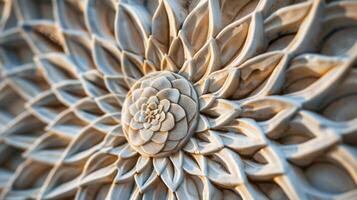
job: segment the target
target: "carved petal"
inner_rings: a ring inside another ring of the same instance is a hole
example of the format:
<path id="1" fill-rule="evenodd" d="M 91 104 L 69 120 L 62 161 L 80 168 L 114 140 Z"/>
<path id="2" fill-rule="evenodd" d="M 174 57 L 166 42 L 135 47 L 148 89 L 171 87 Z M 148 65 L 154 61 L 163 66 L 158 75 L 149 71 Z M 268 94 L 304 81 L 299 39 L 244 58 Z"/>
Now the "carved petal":
<path id="1" fill-rule="evenodd" d="M 174 128 L 170 131 L 169 132 L 169 140 L 179 140 L 186 136 L 188 131 L 187 122 L 185 118 L 184 117 L 181 121 L 177 121 Z"/>
<path id="2" fill-rule="evenodd" d="M 172 87 L 170 82 L 165 76 L 161 76 L 161 77 L 155 79 L 151 85 L 151 86 L 160 91 L 161 90 L 165 89 L 170 88 Z"/>
<path id="3" fill-rule="evenodd" d="M 167 163 L 166 167 L 163 169 L 161 174 L 160 175 L 161 178 L 168 188 L 173 192 L 175 192 L 177 188 L 181 183 L 183 179 L 183 172 L 182 168 L 183 158 L 183 153 L 179 151 L 179 152 L 171 156 L 170 155 L 170 159 Z"/>
<path id="4" fill-rule="evenodd" d="M 156 173 L 153 169 L 152 161 L 150 159 L 149 164 L 147 164 L 143 169 L 141 173 L 135 174 L 134 179 L 135 177 L 135 181 L 141 192 L 146 192 L 151 186 L 152 188 L 154 184 L 158 177 Z"/>
<path id="5" fill-rule="evenodd" d="M 127 50 L 140 55 L 144 55 L 146 44 L 146 38 L 149 32 L 150 27 L 149 26 L 151 18 L 147 10 L 143 7 L 139 5 L 133 5 L 122 3 L 120 3 L 118 12 L 117 21 L 118 29 L 127 31 L 116 31 L 117 38 L 121 47 L 125 50 Z M 124 21 L 126 23 L 120 23 Z"/>
<path id="6" fill-rule="evenodd" d="M 330 87 L 335 82 L 341 77 L 348 68 L 350 64 L 347 60 L 340 58 L 324 56 L 313 54 L 306 54 L 298 57 L 294 59 L 291 68 L 287 71 L 286 92 L 290 94 L 286 95 L 295 99 L 300 103 L 310 108 L 313 108 L 318 106 L 319 99 L 325 98 L 327 93 L 331 93 L 334 88 Z M 300 82 L 304 80 L 304 83 Z"/>
<path id="7" fill-rule="evenodd" d="M 182 119 L 186 116 L 185 111 L 180 105 L 173 103 L 172 103 L 170 107 L 170 113 L 172 113 L 176 122 L 180 121 Z"/>
<path id="8" fill-rule="evenodd" d="M 166 143 L 160 144 L 155 143 L 151 142 L 149 142 L 145 144 L 140 147 L 143 151 L 149 155 L 157 154 L 159 152 L 164 148 L 165 144 Z"/>
<path id="9" fill-rule="evenodd" d="M 181 80 L 182 79 L 178 79 L 173 81 L 172 82 L 173 87 L 178 89 L 180 92 L 180 93 L 184 94 L 188 96 L 191 96 L 191 91 L 190 87 L 191 88 L 188 84 L 187 81 Z"/>
<path id="10" fill-rule="evenodd" d="M 174 116 L 170 113 L 167 113 L 166 115 L 166 119 L 162 122 L 160 130 L 161 131 L 165 132 L 168 131 L 172 130 L 175 126 L 175 120 Z"/>
<path id="11" fill-rule="evenodd" d="M 128 136 L 131 141 L 133 145 L 138 146 L 143 144 L 147 141 L 144 140 L 140 137 L 138 137 L 137 132 L 133 130 L 130 128 L 128 129 L 129 133 L 128 131 Z"/>
<path id="12" fill-rule="evenodd" d="M 246 18 L 241 20 L 240 20 L 231 24 L 223 29 L 217 36 L 216 39 L 222 56 L 221 61 L 222 59 L 222 65 L 224 65 L 228 63 L 233 59 L 238 56 L 246 40 L 247 35 L 249 28 L 249 26 L 250 18 Z"/>
<path id="13" fill-rule="evenodd" d="M 161 100 L 165 99 L 169 100 L 173 103 L 177 103 L 178 102 L 180 98 L 180 94 L 178 90 L 176 89 L 171 88 L 167 88 L 165 89 L 164 89 L 157 93 L 157 97 Z"/>
<path id="14" fill-rule="evenodd" d="M 265 133 L 272 137 L 277 134 L 284 130 L 287 125 L 287 121 L 295 114 L 298 109 L 294 102 L 284 98 L 278 97 L 269 97 L 261 99 L 244 102 L 242 105 L 242 112 L 241 117 L 247 117 L 252 118 L 259 122 L 259 125 L 261 125 Z"/>
<path id="15" fill-rule="evenodd" d="M 195 113 L 196 109 L 197 111 L 197 106 L 195 102 L 189 97 L 185 95 L 181 95 L 179 101 L 179 105 L 184 105 L 183 109 L 184 107 L 186 114 L 188 122 L 189 121 L 198 113 Z"/>
<path id="16" fill-rule="evenodd" d="M 182 28 L 185 32 L 187 35 L 188 40 L 195 52 L 197 52 L 204 44 L 208 37 L 209 33 L 209 25 L 208 27 L 209 20 L 208 1 L 202 1 L 187 17 L 184 23 Z"/>
<path id="17" fill-rule="evenodd" d="M 170 133 L 166 132 L 158 132 L 160 133 L 155 133 L 153 137 L 152 136 L 151 140 L 156 143 L 161 144 L 165 143 L 168 137 L 168 134 Z"/>
<path id="18" fill-rule="evenodd" d="M 152 21 L 152 35 L 162 44 L 166 47 L 167 47 L 170 41 L 170 33 L 174 33 L 176 28 L 174 22 L 171 21 L 171 24 L 168 17 L 168 15 L 164 1 L 161 1 L 155 13 L 154 14 Z"/>
<path id="19" fill-rule="evenodd" d="M 142 129 L 139 131 L 141 139 L 145 142 L 149 141 L 153 135 L 155 133 L 151 130 L 147 129 Z"/>
<path id="20" fill-rule="evenodd" d="M 214 154 L 218 158 L 213 161 L 213 160 L 208 159 L 208 168 L 209 176 L 208 174 L 209 179 L 218 184 L 228 186 L 235 186 L 240 184 L 245 181 L 246 178 L 245 178 L 243 169 L 241 169 L 242 163 L 240 159 L 236 154 L 231 151 L 227 149 L 223 149 L 219 152 Z M 214 162 L 217 164 L 212 163 Z"/>
<path id="21" fill-rule="evenodd" d="M 155 94 L 159 91 L 151 87 L 145 87 L 144 90 L 143 90 L 141 95 L 143 96 L 141 97 L 148 97 L 148 98 L 152 96 L 157 95 Z"/>

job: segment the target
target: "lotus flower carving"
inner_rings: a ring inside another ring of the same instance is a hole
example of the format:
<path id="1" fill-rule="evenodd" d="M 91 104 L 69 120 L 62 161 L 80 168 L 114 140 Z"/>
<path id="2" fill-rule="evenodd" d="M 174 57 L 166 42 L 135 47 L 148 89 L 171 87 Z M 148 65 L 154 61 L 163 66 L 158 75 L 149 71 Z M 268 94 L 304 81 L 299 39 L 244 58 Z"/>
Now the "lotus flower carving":
<path id="1" fill-rule="evenodd" d="M 0 8 L 0 199 L 76 199 L 80 200 L 105 199 L 211 200 L 252 199 L 357 199 L 357 2 L 350 0 L 151 0 L 1 0 Z"/>

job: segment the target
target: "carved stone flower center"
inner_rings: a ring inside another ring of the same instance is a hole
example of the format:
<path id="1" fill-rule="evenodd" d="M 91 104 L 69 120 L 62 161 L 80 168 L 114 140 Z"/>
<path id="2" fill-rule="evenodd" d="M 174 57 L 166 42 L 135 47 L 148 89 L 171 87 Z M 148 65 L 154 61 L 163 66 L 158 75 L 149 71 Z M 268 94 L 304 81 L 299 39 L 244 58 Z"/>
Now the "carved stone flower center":
<path id="1" fill-rule="evenodd" d="M 162 121 L 164 120 L 168 111 L 170 104 L 171 103 L 167 100 L 162 100 L 159 102 L 158 98 L 155 96 L 153 96 L 148 99 L 148 103 L 146 103 L 142 104 L 140 112 L 137 112 L 139 116 L 138 115 L 139 122 L 143 123 L 144 128 L 149 128 L 152 126 L 160 126 Z"/>
<path id="2" fill-rule="evenodd" d="M 196 127 L 198 115 L 198 104 L 197 95 L 191 83 L 181 76 L 177 74 L 169 72 L 157 72 L 148 75 L 139 80 L 133 85 L 128 94 L 124 103 L 122 114 L 123 130 L 129 144 L 137 151 L 141 154 L 152 157 L 163 156 L 170 154 L 180 149 L 186 142 Z"/>

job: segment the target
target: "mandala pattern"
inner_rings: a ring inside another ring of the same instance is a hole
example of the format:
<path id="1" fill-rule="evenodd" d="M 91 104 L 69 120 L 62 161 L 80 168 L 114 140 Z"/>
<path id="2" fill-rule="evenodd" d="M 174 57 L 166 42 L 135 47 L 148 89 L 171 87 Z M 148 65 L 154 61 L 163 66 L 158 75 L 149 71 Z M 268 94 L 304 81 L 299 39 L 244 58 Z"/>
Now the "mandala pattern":
<path id="1" fill-rule="evenodd" d="M 1 0 L 0 8 L 0 199 L 265 199 L 356 199 L 357 193 L 357 2 L 352 0 L 340 1 L 330 0 L 134 0 Z"/>

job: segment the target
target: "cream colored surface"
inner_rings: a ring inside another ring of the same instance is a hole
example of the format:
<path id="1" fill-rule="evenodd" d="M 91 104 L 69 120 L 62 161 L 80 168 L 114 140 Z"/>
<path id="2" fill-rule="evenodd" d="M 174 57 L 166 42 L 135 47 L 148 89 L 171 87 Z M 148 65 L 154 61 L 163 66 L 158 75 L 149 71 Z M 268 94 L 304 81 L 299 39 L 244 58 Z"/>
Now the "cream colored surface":
<path id="1" fill-rule="evenodd" d="M 0 90 L 0 199 L 180 199 L 184 200 L 195 199 L 357 199 L 357 1 L 310 0 L 306 1 L 278 0 L 104 0 L 1 0 L 0 5 L 0 57 L 1 67 Z"/>

